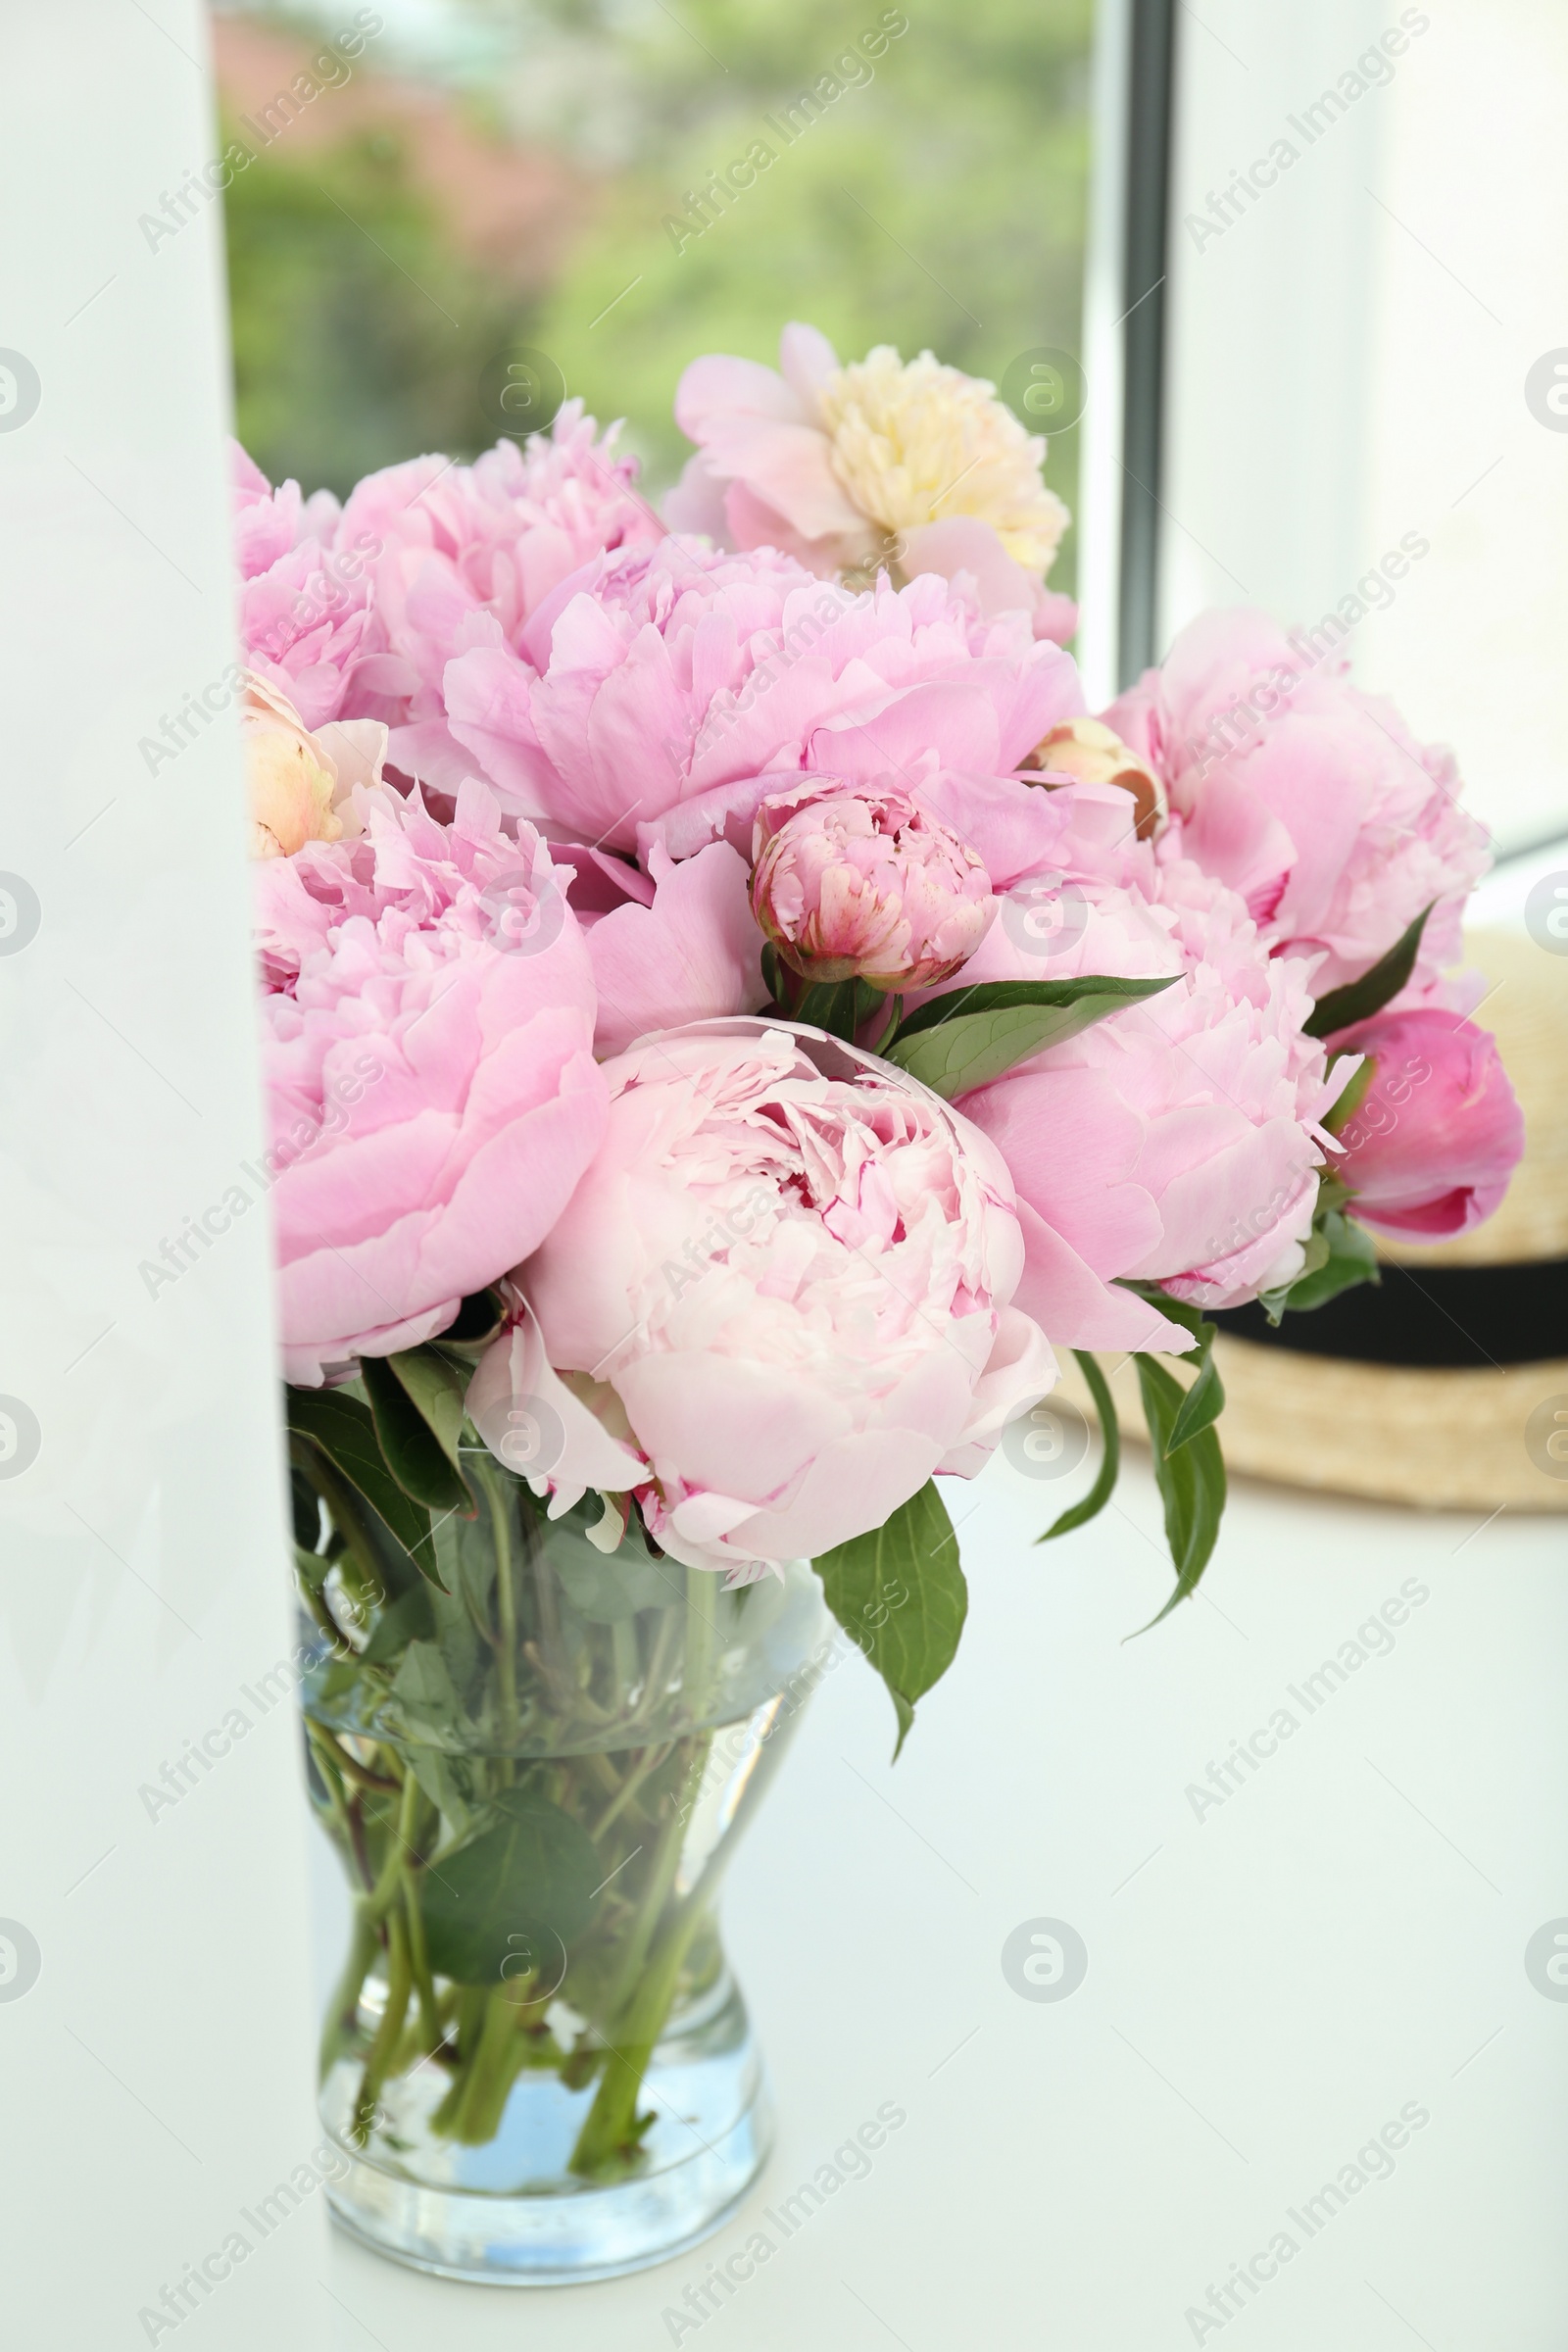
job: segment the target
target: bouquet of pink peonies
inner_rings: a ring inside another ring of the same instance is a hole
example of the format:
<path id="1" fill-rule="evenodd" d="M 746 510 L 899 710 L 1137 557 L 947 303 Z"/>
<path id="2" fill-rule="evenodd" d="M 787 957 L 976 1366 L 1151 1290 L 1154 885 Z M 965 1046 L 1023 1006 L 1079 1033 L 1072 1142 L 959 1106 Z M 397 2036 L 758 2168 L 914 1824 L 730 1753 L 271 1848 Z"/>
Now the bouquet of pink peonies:
<path id="1" fill-rule="evenodd" d="M 712 356 L 687 369 L 675 413 L 699 448 L 662 518 L 637 491 L 635 466 L 570 403 L 550 433 L 461 466 L 423 458 L 362 482 L 345 507 L 236 473 L 262 1005 L 300 1579 L 315 1645 L 308 1709 L 318 1794 L 359 1887 L 356 1942 L 323 2053 L 345 2145 L 370 2149 L 397 2082 L 403 2137 L 489 2142 L 525 2069 L 585 2102 L 568 2171 L 596 2182 L 650 2167 L 658 2123 L 636 2106 L 671 2002 L 701 1979 L 702 1907 L 684 1840 L 780 1607 L 818 1595 L 887 1683 L 902 1738 L 957 1646 L 967 1596 L 938 1477 L 973 1478 L 1076 1352 L 1104 1430 L 1100 1475 L 1052 1537 L 1102 1509 L 1117 1476 L 1116 1419 L 1096 1350 L 1135 1354 L 1181 1600 L 1201 1577 L 1225 1502 L 1211 1312 L 1260 1298 L 1277 1319 L 1376 1276 L 1373 1233 L 1451 1235 L 1495 1207 L 1523 1142 L 1514 1099 L 1456 960 L 1461 907 L 1488 861 L 1448 759 L 1255 612 L 1208 614 L 1103 714 L 1090 715 L 1065 640 L 1075 614 L 1044 582 L 1064 520 L 1033 440 L 984 382 L 882 349 L 847 368 L 811 328 L 789 327 L 779 369 Z M 435 2105 L 406 2089 L 429 2059 Z"/>

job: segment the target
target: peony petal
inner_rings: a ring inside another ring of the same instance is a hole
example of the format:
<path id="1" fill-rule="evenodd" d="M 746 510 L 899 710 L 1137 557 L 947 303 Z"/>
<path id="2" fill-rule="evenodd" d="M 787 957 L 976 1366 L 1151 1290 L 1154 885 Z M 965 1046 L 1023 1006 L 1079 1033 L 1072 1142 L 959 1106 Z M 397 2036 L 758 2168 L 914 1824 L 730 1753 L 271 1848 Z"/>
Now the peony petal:
<path id="1" fill-rule="evenodd" d="M 618 1054 L 643 1034 L 706 1017 L 760 1010 L 768 999 L 760 970 L 762 938 L 750 908 L 747 861 L 725 843 L 716 843 L 678 865 L 657 845 L 649 853 L 650 876 L 656 892 L 652 906 L 629 905 L 603 917 L 590 931 L 589 946 L 599 1000 L 596 1051 L 603 1055 Z"/>

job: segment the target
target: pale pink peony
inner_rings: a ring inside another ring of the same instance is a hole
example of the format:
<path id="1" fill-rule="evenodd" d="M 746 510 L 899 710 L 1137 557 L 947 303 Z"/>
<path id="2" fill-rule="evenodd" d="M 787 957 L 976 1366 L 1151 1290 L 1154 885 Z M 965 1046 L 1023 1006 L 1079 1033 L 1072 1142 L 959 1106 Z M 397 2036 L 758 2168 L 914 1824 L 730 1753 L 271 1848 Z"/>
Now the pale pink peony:
<path id="1" fill-rule="evenodd" d="M 1351 1190 L 1355 1216 L 1369 1225 L 1406 1238 L 1438 1240 L 1475 1227 L 1497 1208 L 1525 1146 L 1523 1117 L 1492 1036 L 1464 1017 L 1433 1007 L 1382 1013 L 1331 1040 L 1332 1052 L 1368 1056 L 1372 1074 L 1339 1135 L 1346 1154 L 1335 1170 Z"/>
<path id="2" fill-rule="evenodd" d="M 754 823 L 752 907 L 760 927 L 795 971 L 821 983 L 859 977 L 880 988 L 926 987 L 952 976 L 974 954 L 995 908 L 985 866 L 963 841 L 893 786 L 854 788 L 833 777 L 811 777 L 789 791 L 762 801 Z"/>
<path id="3" fill-rule="evenodd" d="M 356 795 L 363 834 L 255 866 L 263 974 L 263 1069 L 268 1101 L 282 1332 L 288 1378 L 313 1386 L 334 1362 L 413 1346 L 446 1327 L 464 1297 L 495 1281 L 544 1239 L 604 1133 L 607 1088 L 591 1053 L 595 999 L 586 947 L 543 845 L 528 827 L 509 840 L 484 786 L 465 784 L 450 828 L 386 789 Z"/>
<path id="4" fill-rule="evenodd" d="M 768 553 L 724 556 L 671 537 L 655 548 L 609 555 L 563 586 L 524 628 L 514 653 L 489 623 L 488 640 L 448 664 L 444 688 L 453 737 L 491 779 L 506 806 L 559 837 L 628 851 L 659 839 L 678 858 L 723 836 L 745 853 L 758 801 L 807 771 L 913 778 L 940 762 L 1000 775 L 1017 765 L 1054 722 L 1083 709 L 1073 662 L 1054 645 L 1034 640 L 1020 614 L 986 624 L 936 576 L 855 595 L 819 582 L 789 559 Z"/>
<path id="5" fill-rule="evenodd" d="M 337 500 L 324 490 L 304 501 L 296 481 L 273 489 L 237 442 L 231 446 L 231 524 L 238 576 L 240 633 L 249 668 L 288 698 L 307 728 L 315 729 L 341 716 L 356 672 L 373 644 L 368 567 L 375 542 L 343 533 Z"/>
<path id="6" fill-rule="evenodd" d="M 1435 902 L 1412 983 L 1401 1002 L 1419 1002 L 1459 955 L 1461 905 L 1489 863 L 1485 833 L 1457 805 L 1458 777 L 1449 754 L 1415 743 L 1392 704 L 1349 685 L 1346 662 L 1314 656 L 1261 612 L 1246 609 L 1205 613 L 1179 633 L 1161 668 L 1150 671 L 1103 714 L 1107 724 L 1155 767 L 1183 823 L 1185 853 L 1244 896 L 1273 949 L 1322 956 L 1312 984 L 1319 995 L 1361 975 L 1387 952 L 1423 908 Z"/>
<path id="7" fill-rule="evenodd" d="M 659 540 L 665 527 L 636 490 L 637 462 L 617 452 L 618 424 L 601 435 L 579 399 L 563 407 L 549 435 L 534 435 L 521 447 L 506 438 L 468 466 L 428 455 L 369 475 L 357 486 L 344 511 L 342 533 L 375 544 L 376 656 L 358 674 L 354 709 L 384 719 L 394 730 L 390 759 L 400 770 L 450 793 L 472 769 L 472 761 L 455 746 L 446 727 L 442 683 L 447 662 L 473 643 L 500 640 L 514 648 L 526 621 L 564 581 L 604 551 Z M 479 616 L 487 616 L 494 628 L 477 630 Z"/>
<path id="8" fill-rule="evenodd" d="M 787 1557 L 817 1554 L 880 1525 L 938 1469 L 974 1474 L 1007 1423 L 1051 1389 L 1055 1366 L 1042 1332 L 1010 1303 L 1023 1262 L 1010 1183 L 992 1146 L 947 1105 L 892 1069 L 815 1032 L 769 1021 L 727 1021 L 655 1038 L 607 1066 L 612 1098 L 606 1141 L 559 1223 L 514 1279 L 542 1333 L 543 1355 L 524 1327 L 495 1343 L 470 1393 L 470 1410 L 492 1444 L 537 1389 L 543 1359 L 632 1458 L 617 1476 L 566 1411 L 561 1451 L 548 1468 L 558 1512 L 592 1483 L 634 1487 L 652 1535 L 678 1559 L 747 1579 Z"/>
<path id="9" fill-rule="evenodd" d="M 822 578 L 891 564 L 906 578 L 928 572 L 967 581 L 984 613 L 1024 611 L 1039 634 L 1062 640 L 1076 627 L 1076 608 L 1042 586 L 1069 516 L 1041 477 L 1046 443 L 1028 434 L 987 382 L 939 364 L 928 351 L 907 365 L 888 346 L 846 368 L 817 329 L 793 322 L 781 335 L 780 372 L 740 358 L 711 354 L 689 365 L 676 391 L 675 419 L 699 449 L 664 508 L 676 529 L 705 533 L 731 549 L 773 547 L 793 555 Z"/>
<path id="10" fill-rule="evenodd" d="M 647 874 L 597 852 L 588 854 L 596 873 L 584 877 L 582 852 L 558 852 L 558 869 L 568 860 L 579 865 L 571 902 L 586 931 L 599 1005 L 594 1046 L 601 1056 L 616 1054 L 647 1034 L 718 1015 L 759 1011 L 768 999 L 760 964 L 763 938 L 751 911 L 747 863 L 730 845 L 718 841 L 678 864 L 656 843 L 649 854 Z"/>
<path id="11" fill-rule="evenodd" d="M 1017 878 L 963 982 L 1099 973 L 1127 977 L 1178 976 L 1170 989 L 1113 1015 L 963 1100 L 962 1107 L 999 1145 L 1014 1179 L 1029 1264 L 1018 1298 L 1059 1346 L 1188 1348 L 1188 1335 L 1120 1284 L 1127 1279 L 1163 1282 L 1175 1296 L 1208 1308 L 1236 1304 L 1298 1273 L 1316 1203 L 1319 1165 L 1335 1154 L 1321 1124 L 1348 1071 L 1326 1079 L 1324 1049 L 1301 1032 L 1311 1007 L 1305 960 L 1269 956 L 1241 900 L 1179 855 L 1173 836 L 1154 849 L 1134 838 L 1125 795 L 1102 785 L 1072 785 L 1039 799 L 1054 830 L 1050 868 Z"/>

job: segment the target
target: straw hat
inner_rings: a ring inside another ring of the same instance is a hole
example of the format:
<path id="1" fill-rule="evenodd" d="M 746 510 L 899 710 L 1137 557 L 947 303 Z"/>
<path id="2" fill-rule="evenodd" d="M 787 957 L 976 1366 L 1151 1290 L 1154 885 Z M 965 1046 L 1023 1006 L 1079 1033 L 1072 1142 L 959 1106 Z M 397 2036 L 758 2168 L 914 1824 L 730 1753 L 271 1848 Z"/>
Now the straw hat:
<path id="1" fill-rule="evenodd" d="M 1363 1288 L 1313 1313 L 1287 1317 L 1280 1336 L 1264 1342 L 1222 1329 L 1214 1351 L 1228 1398 L 1219 1433 L 1230 1469 L 1283 1483 L 1436 1508 L 1568 1511 L 1568 959 L 1544 952 L 1528 934 L 1470 934 L 1467 957 L 1488 979 L 1482 1023 L 1492 1029 L 1524 1112 L 1528 1145 L 1503 1203 L 1493 1218 L 1465 1236 L 1429 1248 L 1379 1241 L 1388 1269 L 1381 1289 Z M 1147 1443 L 1134 1365 L 1104 1362 L 1126 1433 Z M 1074 1362 L 1066 1356 L 1060 1391 L 1092 1418 L 1092 1401 Z"/>

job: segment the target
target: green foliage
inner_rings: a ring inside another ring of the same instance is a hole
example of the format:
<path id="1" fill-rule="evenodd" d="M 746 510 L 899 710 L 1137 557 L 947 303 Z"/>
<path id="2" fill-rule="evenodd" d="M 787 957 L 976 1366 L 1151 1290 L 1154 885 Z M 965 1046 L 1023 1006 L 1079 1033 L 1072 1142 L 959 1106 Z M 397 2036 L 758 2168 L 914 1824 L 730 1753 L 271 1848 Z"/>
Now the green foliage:
<path id="1" fill-rule="evenodd" d="M 1178 1435 L 1187 1399 L 1175 1377 L 1152 1356 L 1141 1353 L 1135 1356 L 1144 1410 L 1151 1438 L 1153 1470 L 1163 1502 L 1166 1538 L 1178 1577 L 1172 1594 L 1152 1622 L 1156 1624 L 1195 1590 L 1215 1544 L 1226 1499 L 1226 1478 L 1216 1431 L 1210 1420 Z"/>
<path id="2" fill-rule="evenodd" d="M 236 177 L 227 204 L 240 436 L 270 474 L 344 490 L 360 472 L 434 447 L 466 457 L 496 438 L 477 396 L 480 369 L 510 340 L 544 348 L 601 419 L 623 415 L 659 489 L 690 454 L 670 415 L 680 370 L 701 352 L 733 352 L 776 365 L 780 326 L 793 318 L 818 324 L 848 360 L 884 341 L 999 380 L 1014 357 L 1041 346 L 1079 351 L 1089 144 L 1086 102 L 1092 0 L 926 0 L 878 58 L 865 53 L 885 12 L 872 0 L 847 15 L 840 0 L 698 0 L 631 13 L 608 0 L 451 0 L 478 57 L 506 57 L 521 93 L 574 53 L 579 90 L 532 113 L 531 138 L 593 153 L 577 119 L 596 112 L 624 122 L 591 220 L 536 303 L 459 261 L 434 204 L 416 187 L 396 133 L 295 159 L 282 141 Z M 685 198 L 760 138 L 777 159 L 680 249 L 664 221 L 687 214 Z M 791 144 L 763 122 L 829 74 L 847 86 Z M 1046 478 L 1075 508 L 1078 431 L 1069 428 L 1052 438 Z M 500 114 L 503 71 L 490 63 L 470 94 Z M 1071 532 L 1051 574 L 1053 587 L 1072 589 L 1075 559 Z M 363 70 L 393 63 L 390 45 Z"/>
<path id="3" fill-rule="evenodd" d="M 717 348 L 776 365 L 779 326 L 793 317 L 816 323 L 849 359 L 875 342 L 895 343 L 907 358 L 927 346 L 948 362 L 996 380 L 1019 352 L 1041 345 L 1078 349 L 1088 145 L 1084 101 L 1091 11 L 1087 0 L 944 0 L 909 13 L 907 30 L 871 61 L 858 41 L 883 15 L 872 3 L 847 16 L 839 0 L 697 0 L 675 12 L 648 12 L 635 35 L 608 9 L 604 36 L 619 50 L 647 125 L 642 155 L 611 194 L 602 220 L 544 308 L 538 338 L 601 414 L 617 414 L 635 384 L 634 423 L 661 472 L 672 472 L 686 452 L 668 417 L 677 376 L 694 354 Z M 776 148 L 776 161 L 679 252 L 664 220 L 689 214 L 684 199 L 760 138 Z M 863 64 L 834 77 L 850 83 L 790 145 L 766 123 L 858 44 Z M 1049 479 L 1072 503 L 1075 435 L 1057 443 Z M 640 276 L 608 318 L 589 322 Z"/>
<path id="4" fill-rule="evenodd" d="M 465 1419 L 466 1380 L 434 1348 L 422 1347 L 393 1354 L 385 1361 L 435 1436 L 454 1470 L 462 1472 L 461 1445 Z"/>
<path id="5" fill-rule="evenodd" d="M 950 1101 L 987 1084 L 1047 1048 L 1063 1043 L 1110 1013 L 1170 987 L 1170 979 L 1142 980 L 1088 976 L 1055 982 L 1004 982 L 978 985 L 930 1000 L 900 1025 L 892 1041 L 882 1048 L 883 1056 Z"/>
<path id="6" fill-rule="evenodd" d="M 412 1498 L 433 1510 L 472 1512 L 474 1505 L 457 1465 L 456 1435 L 462 1424 L 462 1400 L 455 1380 L 446 1386 L 445 1367 L 432 1357 L 429 1364 L 415 1367 L 413 1390 L 397 1371 L 397 1358 L 365 1358 L 360 1373 L 368 1396 L 381 1453 L 401 1489 Z M 453 1442 L 449 1447 L 422 1409 L 440 1413 Z M 456 1422 L 446 1407 L 456 1398 Z"/>
<path id="7" fill-rule="evenodd" d="M 292 1440 L 307 1450 L 297 1464 L 321 1487 L 331 1510 L 335 1479 L 342 1477 L 370 1509 L 374 1526 L 390 1546 L 393 1565 L 407 1561 L 432 1582 L 436 1580 L 428 1510 L 406 1493 L 387 1467 L 370 1408 L 341 1391 L 304 1389 L 290 1386 L 285 1389 L 286 1420 Z"/>
<path id="8" fill-rule="evenodd" d="M 298 159 L 282 138 L 236 174 L 224 200 L 238 437 L 271 479 L 298 478 L 307 492 L 323 485 L 343 496 L 363 473 L 433 450 L 469 457 L 498 438 L 479 394 L 482 369 L 510 341 L 529 339 L 530 306 L 523 296 L 459 259 L 430 200 L 413 186 L 402 143 L 391 130 Z"/>
<path id="9" fill-rule="evenodd" d="M 1433 907 L 1429 903 L 1387 954 L 1357 979 L 1321 997 L 1304 1025 L 1305 1034 L 1321 1040 L 1371 1017 L 1405 987 L 1413 970 L 1425 925 Z"/>
<path id="10" fill-rule="evenodd" d="M 813 1561 L 832 1613 L 883 1678 L 893 1699 L 899 1727 L 895 1760 L 913 1722 L 915 1701 L 943 1676 L 956 1653 L 967 1609 L 967 1590 L 955 1534 L 935 1483 L 930 1481 L 879 1529 L 844 1544 Z"/>
<path id="11" fill-rule="evenodd" d="M 1343 1292 L 1366 1282 L 1381 1283 L 1374 1242 L 1368 1232 L 1338 1208 L 1322 1209 L 1306 1246 L 1306 1265 L 1292 1285 L 1282 1290 L 1261 1295 L 1261 1302 L 1276 1325 L 1285 1310 L 1299 1311 L 1315 1309 Z"/>
<path id="12" fill-rule="evenodd" d="M 503 1790 L 494 1800 L 495 1824 L 422 1875 L 420 1904 L 431 1970 L 460 1984 L 494 1986 L 504 1982 L 503 1971 L 518 1979 L 555 1960 L 557 1942 L 565 1949 L 586 1926 L 603 1874 L 600 1856 L 587 1833 L 562 1808 L 523 1788 Z"/>
<path id="13" fill-rule="evenodd" d="M 1100 1422 L 1102 1444 L 1102 1463 L 1090 1491 L 1077 1503 L 1065 1509 L 1036 1541 L 1044 1543 L 1070 1532 L 1098 1516 L 1112 1495 L 1119 1475 L 1120 1459 L 1119 1420 L 1110 1390 L 1093 1352 L 1074 1350 L 1075 1357 L 1090 1389 Z"/>

